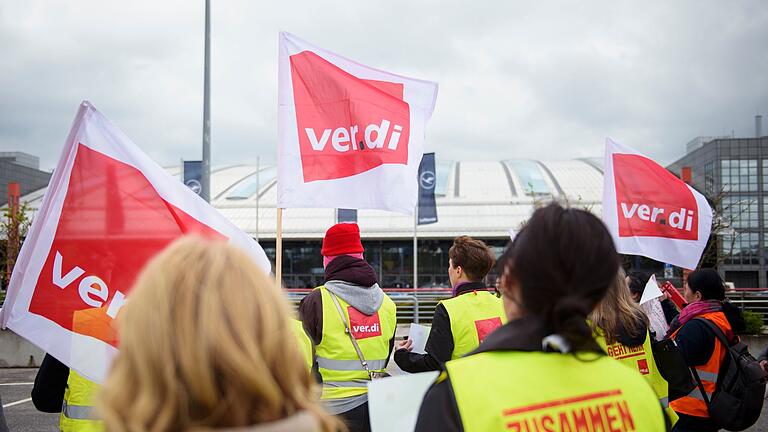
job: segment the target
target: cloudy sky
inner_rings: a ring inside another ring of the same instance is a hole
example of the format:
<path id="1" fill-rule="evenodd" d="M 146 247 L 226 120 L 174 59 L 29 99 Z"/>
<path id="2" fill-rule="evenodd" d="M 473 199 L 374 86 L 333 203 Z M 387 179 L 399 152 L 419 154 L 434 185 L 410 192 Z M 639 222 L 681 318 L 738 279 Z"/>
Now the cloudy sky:
<path id="1" fill-rule="evenodd" d="M 636 148 L 666 165 L 682 155 L 686 141 L 701 135 L 754 136 L 754 114 L 763 113 L 768 130 L 768 9 L 764 1 L 590 2 L 527 2 L 405 1 L 371 2 L 331 1 L 279 2 L 212 0 L 212 140 L 214 165 L 275 159 L 278 30 L 284 30 L 367 65 L 440 83 L 436 110 L 427 132 L 428 146 L 444 159 L 561 158 L 601 156 L 606 135 Z M 89 99 L 156 161 L 165 166 L 201 156 L 204 0 L 120 1 L 6 1 L 0 2 L 0 151 L 21 150 L 40 156 L 42 169 L 53 169 L 80 100 Z"/>

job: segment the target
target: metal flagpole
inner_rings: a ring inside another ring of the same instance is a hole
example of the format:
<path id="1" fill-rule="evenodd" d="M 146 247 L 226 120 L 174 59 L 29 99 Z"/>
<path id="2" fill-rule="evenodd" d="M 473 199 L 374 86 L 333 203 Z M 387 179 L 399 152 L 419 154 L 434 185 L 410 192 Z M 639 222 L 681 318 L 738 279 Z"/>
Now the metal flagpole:
<path id="1" fill-rule="evenodd" d="M 201 195 L 206 202 L 210 202 L 210 0 L 206 0 L 205 5 L 205 43 L 204 66 L 204 107 L 203 130 L 202 172 L 201 181 Z"/>
<path id="2" fill-rule="evenodd" d="M 418 282 L 418 258 L 417 237 L 418 215 L 418 206 L 417 204 L 414 214 L 414 219 L 413 242 L 413 289 L 415 290 L 417 286 Z"/>
<path id="3" fill-rule="evenodd" d="M 281 281 L 282 275 L 282 210 L 284 209 L 277 207 L 277 218 L 276 241 L 276 252 L 275 273 L 275 277 L 276 285 L 278 289 L 282 289 Z"/>
<path id="4" fill-rule="evenodd" d="M 259 174 L 260 168 L 260 157 L 257 156 L 257 162 L 256 181 L 257 185 L 256 190 L 256 228 L 255 239 L 257 243 L 259 240 L 259 210 L 260 188 L 260 172 Z"/>

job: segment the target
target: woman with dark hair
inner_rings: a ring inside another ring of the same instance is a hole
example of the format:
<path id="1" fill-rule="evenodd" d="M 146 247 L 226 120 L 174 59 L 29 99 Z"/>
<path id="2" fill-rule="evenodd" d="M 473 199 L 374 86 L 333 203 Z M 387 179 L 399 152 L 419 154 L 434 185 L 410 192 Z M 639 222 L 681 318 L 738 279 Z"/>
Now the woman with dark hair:
<path id="1" fill-rule="evenodd" d="M 665 431 L 665 418 L 654 392 L 639 374 L 607 357 L 592 336 L 587 317 L 615 280 L 619 262 L 612 238 L 602 222 L 590 213 L 552 204 L 536 211 L 499 260 L 500 289 L 508 322 L 486 338 L 470 356 L 446 362 L 444 373 L 426 395 L 419 414 L 416 431 L 569 430 L 583 429 Z"/>
<path id="2" fill-rule="evenodd" d="M 724 283 L 719 274 L 712 268 L 695 270 L 689 274 L 684 286 L 683 296 L 688 304 L 672 324 L 668 336 L 675 340 L 687 364 L 695 369 L 700 378 L 708 401 L 714 393 L 720 368 L 727 350 L 702 319 L 710 321 L 720 328 L 729 340 L 736 339 L 736 333 L 742 332 L 745 327 L 744 320 L 739 310 L 726 299 Z M 718 426 L 710 419 L 706 402 L 699 387 L 695 387 L 689 395 L 671 402 L 670 406 L 678 413 L 679 419 L 673 431 L 718 431 Z"/>

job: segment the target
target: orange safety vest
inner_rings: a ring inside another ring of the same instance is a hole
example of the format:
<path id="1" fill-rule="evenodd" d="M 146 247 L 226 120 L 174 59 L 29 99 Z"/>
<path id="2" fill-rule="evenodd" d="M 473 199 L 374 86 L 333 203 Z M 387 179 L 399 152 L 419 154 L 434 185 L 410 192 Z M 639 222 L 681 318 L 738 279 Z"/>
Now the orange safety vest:
<path id="1" fill-rule="evenodd" d="M 715 391 L 719 372 L 727 349 L 722 344 L 714 335 L 711 336 L 715 341 L 714 350 L 709 360 L 703 365 L 695 366 L 696 371 L 700 378 L 708 400 L 710 401 Z M 698 384 L 688 395 L 670 402 L 670 405 L 674 411 L 691 416 L 710 418 L 707 406 Z M 715 324 L 726 334 L 732 330 L 730 324 L 722 312 L 712 312 L 698 316 L 709 320 Z M 672 339 L 675 339 L 680 328 L 671 335 Z"/>

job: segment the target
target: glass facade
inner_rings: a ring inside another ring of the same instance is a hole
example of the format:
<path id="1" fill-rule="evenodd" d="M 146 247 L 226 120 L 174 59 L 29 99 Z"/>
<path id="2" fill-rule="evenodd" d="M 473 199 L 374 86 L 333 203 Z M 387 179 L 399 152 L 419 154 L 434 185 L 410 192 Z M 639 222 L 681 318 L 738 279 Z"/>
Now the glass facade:
<path id="1" fill-rule="evenodd" d="M 715 162 L 711 162 L 704 165 L 704 175 L 705 191 L 705 195 L 711 196 L 715 194 Z"/>
<path id="2" fill-rule="evenodd" d="M 364 256 L 377 273 L 380 285 L 384 288 L 412 288 L 413 276 L 413 239 L 405 240 L 363 240 Z M 297 241 L 283 240 L 283 281 L 288 288 L 313 288 L 324 283 L 324 272 L 321 252 L 322 240 Z M 418 288 L 446 288 L 450 287 L 447 271 L 449 261 L 448 252 L 453 242 L 453 240 L 419 239 L 418 244 L 419 261 Z M 507 243 L 507 239 L 483 239 L 498 258 Z M 260 242 L 270 260 L 274 263 L 275 253 L 275 243 L 271 241 Z M 488 284 L 495 280 L 495 274 L 490 274 L 487 279 Z"/>
<path id="3" fill-rule="evenodd" d="M 737 288 L 768 287 L 768 240 L 765 235 L 768 224 L 768 159 L 768 137 L 752 138 L 728 138 L 724 137 L 708 140 L 671 165 L 670 169 L 677 174 L 681 173 L 683 167 L 690 167 L 693 173 L 691 185 L 717 204 L 715 217 L 717 229 L 710 240 L 718 245 L 717 253 L 706 255 L 702 264 L 706 266 L 716 266 L 727 282 L 733 282 Z"/>
<path id="4" fill-rule="evenodd" d="M 519 179 L 523 189 L 526 195 L 551 195 L 552 193 L 549 186 L 546 181 L 541 168 L 536 162 L 524 160 L 516 160 L 514 161 L 508 161 L 507 164 Z"/>
<path id="5" fill-rule="evenodd" d="M 728 264 L 759 264 L 759 233 L 751 233 L 746 232 L 742 233 L 737 233 L 733 235 L 726 235 L 722 236 L 722 250 L 725 257 L 724 262 Z"/>
<path id="6" fill-rule="evenodd" d="M 725 192 L 757 192 L 758 186 L 757 159 L 740 159 L 742 160 L 731 159 L 721 160 L 721 175 L 722 185 Z"/>
<path id="7" fill-rule="evenodd" d="M 754 195 L 746 195 L 744 196 L 727 196 L 722 199 L 721 207 L 723 220 L 735 229 L 759 229 L 759 217 L 758 196 Z"/>
<path id="8" fill-rule="evenodd" d="M 232 188 L 230 192 L 227 193 L 226 198 L 228 200 L 240 200 L 247 199 L 254 195 L 257 191 L 257 188 L 262 188 L 274 180 L 277 174 L 277 170 L 274 166 L 266 169 L 261 170 L 257 179 L 256 173 L 251 175 L 243 180 Z"/>

